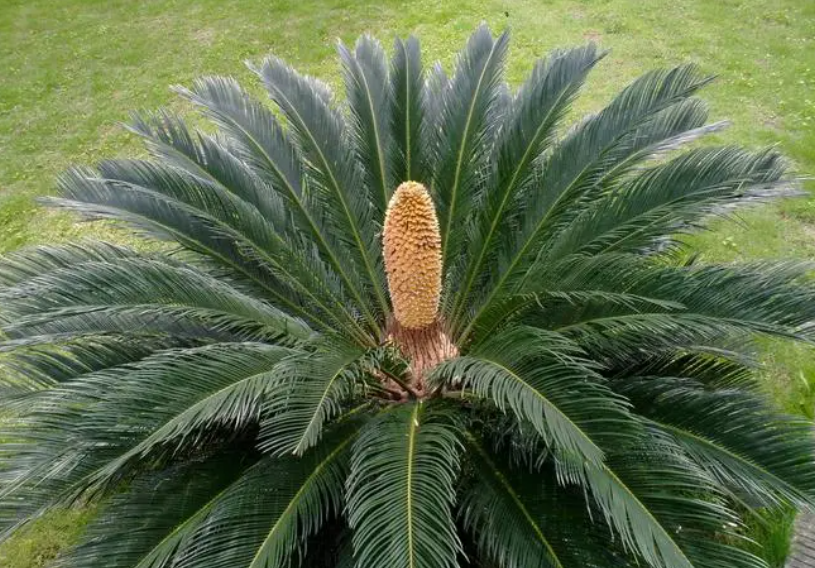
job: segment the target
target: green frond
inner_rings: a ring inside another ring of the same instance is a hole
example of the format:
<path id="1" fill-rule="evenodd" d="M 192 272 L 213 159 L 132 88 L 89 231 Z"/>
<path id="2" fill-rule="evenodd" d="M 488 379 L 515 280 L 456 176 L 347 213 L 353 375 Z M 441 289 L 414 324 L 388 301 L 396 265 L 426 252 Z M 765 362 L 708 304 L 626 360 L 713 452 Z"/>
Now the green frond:
<path id="1" fill-rule="evenodd" d="M 423 141 L 427 123 L 425 112 L 428 96 L 425 91 L 425 77 L 419 41 L 411 36 L 407 40 L 395 39 L 390 70 L 390 90 L 393 102 L 391 106 L 392 116 L 390 123 L 392 130 L 391 159 L 392 177 L 399 182 L 413 180 L 430 187 L 427 158 L 428 149 Z"/>
<path id="2" fill-rule="evenodd" d="M 444 156 L 440 150 L 440 146 L 443 142 L 438 132 L 442 125 L 445 93 L 451 88 L 451 79 L 447 74 L 440 62 L 435 62 L 428 71 L 423 88 L 422 109 L 425 119 L 421 129 L 423 145 L 427 150 L 426 154 L 431 175 L 436 168 L 439 160 Z M 432 187 L 432 179 L 427 187 Z"/>
<path id="3" fill-rule="evenodd" d="M 467 266 L 463 286 L 457 291 L 453 317 L 456 322 L 460 310 L 468 301 L 471 288 L 480 274 L 484 262 L 494 257 L 495 237 L 504 220 L 505 211 L 534 175 L 534 163 L 552 142 L 556 128 L 560 123 L 588 73 L 605 54 L 598 53 L 594 44 L 565 51 L 556 51 L 537 63 L 531 75 L 518 91 L 511 104 L 511 114 L 507 118 L 493 151 L 494 171 L 484 198 L 484 202 L 478 209 L 475 230 L 467 245 Z"/>
<path id="4" fill-rule="evenodd" d="M 812 438 L 811 423 L 803 419 L 783 415 L 772 409 L 767 401 L 758 395 L 731 388 L 711 391 L 691 376 L 687 378 L 672 378 L 665 376 L 626 377 L 611 383 L 612 387 L 632 402 L 635 411 L 674 439 L 696 463 L 720 483 L 751 502 L 776 506 L 787 501 L 802 505 L 811 504 L 815 493 L 815 464 L 811 457 L 815 444 Z"/>
<path id="5" fill-rule="evenodd" d="M 178 201 L 192 208 L 191 215 L 215 220 L 213 229 L 216 235 L 235 241 L 236 250 L 241 256 L 242 264 L 261 275 L 271 274 L 277 287 L 269 292 L 279 295 L 283 290 L 291 289 L 296 296 L 286 298 L 289 303 L 314 303 L 324 311 L 335 314 L 338 306 L 341 314 L 344 307 L 343 292 L 333 274 L 310 254 L 312 250 L 310 244 L 301 244 L 299 235 L 285 237 L 286 226 L 276 227 L 270 224 L 254 206 L 217 184 L 201 184 L 175 172 L 169 168 L 148 162 L 120 161 L 104 161 L 100 166 L 100 172 L 105 179 L 124 182 Z M 297 294 L 303 295 L 308 302 L 298 302 Z M 336 319 L 343 321 L 343 316 L 352 317 L 344 313 Z M 303 309 L 298 305 L 294 309 Z"/>
<path id="6" fill-rule="evenodd" d="M 300 75 L 277 58 L 268 58 L 255 71 L 262 80 L 273 100 L 287 119 L 289 127 L 288 133 L 295 138 L 307 165 L 311 188 L 323 209 L 331 227 L 347 244 L 350 257 L 358 268 L 366 277 L 367 291 L 372 291 L 380 311 L 386 315 L 389 311 L 384 285 L 381 255 L 371 201 L 371 189 L 365 186 L 355 162 L 346 125 L 338 111 L 330 106 L 325 96 L 327 88 L 312 78 Z M 366 309 L 368 304 L 362 304 L 360 308 Z"/>
<path id="7" fill-rule="evenodd" d="M 282 229 L 273 226 L 254 205 L 217 183 L 197 177 L 181 170 L 160 163 L 143 160 L 123 160 L 105 160 L 98 165 L 99 174 L 98 179 L 105 186 L 124 191 L 130 188 L 139 191 L 154 193 L 185 205 L 192 215 L 197 212 L 201 217 L 207 217 L 212 219 L 213 224 L 218 223 L 226 230 L 232 230 L 251 243 L 263 244 L 273 240 L 274 231 Z"/>
<path id="8" fill-rule="evenodd" d="M 0 453 L 5 456 L 6 467 L 0 472 L 0 498 L 7 501 L 2 508 L 14 518 L 36 513 L 38 506 L 88 493 L 92 494 L 115 487 L 118 481 L 141 469 L 148 469 L 181 454 L 191 455 L 213 442 L 233 439 L 259 420 L 264 400 L 273 383 L 271 372 L 279 360 L 290 353 L 290 349 L 255 343 L 239 343 L 161 352 L 131 363 L 81 375 L 31 398 L 14 421 L 4 427 Z"/>
<path id="9" fill-rule="evenodd" d="M 308 235 L 326 256 L 326 261 L 337 273 L 361 309 L 365 304 L 361 295 L 364 285 L 353 270 L 346 267 L 350 252 L 341 236 L 346 233 L 332 234 L 324 217 L 327 212 L 321 205 L 317 197 L 303 190 L 304 169 L 297 146 L 282 129 L 271 110 L 261 104 L 240 87 L 232 78 L 210 77 L 197 80 L 192 90 L 178 89 L 182 94 L 204 109 L 205 113 L 230 135 L 230 141 L 236 145 L 243 160 L 252 165 L 254 170 L 286 198 L 302 232 Z M 369 324 L 373 324 L 373 318 L 369 316 Z"/>
<path id="10" fill-rule="evenodd" d="M 453 568 L 461 548 L 453 521 L 454 484 L 457 477 L 461 444 L 455 424 L 443 409 L 433 403 L 416 402 L 397 407 L 383 414 L 363 428 L 355 444 L 348 483 L 348 521 L 354 532 L 353 540 L 357 565 L 373 568 Z"/>
<path id="11" fill-rule="evenodd" d="M 200 458 L 140 477 L 133 481 L 127 491 L 114 495 L 97 518 L 90 523 L 80 544 L 64 553 L 54 562 L 53 568 L 158 568 L 170 565 L 172 556 L 178 547 L 206 514 L 210 512 L 219 495 L 227 491 L 258 459 L 238 453 L 227 453 L 205 458 Z"/>
<path id="12" fill-rule="evenodd" d="M 671 377 L 690 377 L 708 389 L 736 389 L 746 393 L 757 393 L 761 387 L 759 378 L 754 371 L 757 361 L 748 355 L 725 350 L 701 350 L 657 353 L 647 357 L 634 357 L 617 367 L 608 367 L 604 373 L 615 381 L 624 377 L 658 376 Z"/>
<path id="13" fill-rule="evenodd" d="M 667 163 L 650 169 L 622 181 L 589 206 L 541 252 L 540 268 L 570 254 L 601 254 L 611 252 L 638 252 L 664 248 L 674 235 L 699 228 L 707 216 L 729 212 L 739 205 L 758 202 L 784 195 L 784 187 L 793 182 L 784 179 L 784 167 L 779 155 L 772 151 L 750 153 L 737 148 L 725 147 L 693 150 Z"/>
<path id="14" fill-rule="evenodd" d="M 577 346 L 561 335 L 531 328 L 518 327 L 509 329 L 474 347 L 464 356 L 441 363 L 431 374 L 430 384 L 461 382 L 462 388 L 491 401 L 502 411 L 510 411 L 521 421 L 528 422 L 542 438 L 546 445 L 575 459 L 597 465 L 603 462 L 602 444 L 622 443 L 636 433 L 636 425 L 629 416 L 624 401 L 599 383 L 595 370 Z"/>
<path id="15" fill-rule="evenodd" d="M 616 449 L 600 467 L 560 463 L 561 475 L 582 485 L 592 501 L 600 510 L 606 522 L 620 538 L 625 548 L 632 551 L 654 568 L 707 568 L 731 566 L 758 568 L 765 565 L 761 560 L 729 543 L 737 543 L 740 538 L 737 531 L 740 523 L 735 514 L 724 506 L 722 496 L 713 480 L 700 469 L 683 458 L 679 449 L 670 440 L 651 434 L 636 445 Z"/>
<path id="16" fill-rule="evenodd" d="M 192 267 L 166 263 L 156 259 L 125 258 L 112 262 L 85 262 L 80 265 L 53 270 L 43 275 L 32 277 L 15 286 L 0 289 L 0 298 L 3 313 L 15 320 L 12 328 L 19 328 L 26 319 L 71 308 L 86 308 L 90 311 L 106 307 L 142 306 L 146 316 L 150 305 L 184 307 L 209 311 L 222 317 L 233 316 L 236 322 L 243 320 L 247 327 L 267 328 L 270 336 L 277 334 L 284 338 L 307 339 L 311 332 L 304 323 L 265 303 L 237 290 L 221 279 L 217 279 Z"/>
<path id="17" fill-rule="evenodd" d="M 144 461 L 154 460 L 163 453 L 177 451 L 180 445 L 187 450 L 206 445 L 210 436 L 223 429 L 227 439 L 260 422 L 266 400 L 273 395 L 278 380 L 277 368 L 281 360 L 291 355 L 292 350 L 261 345 L 224 343 L 182 352 L 166 353 L 145 360 L 127 374 L 127 384 L 118 388 L 107 387 L 110 393 L 95 400 L 93 410 L 87 411 L 80 427 L 92 439 L 103 437 L 106 431 L 115 430 L 130 434 L 132 446 L 94 473 L 92 483 L 109 483 Z M 102 385 L 92 383 L 85 387 L 90 391 L 110 382 L 110 378 L 102 376 Z M 132 421 L 117 419 L 116 415 L 135 417 Z M 165 402 L 172 396 L 172 403 Z"/>
<path id="18" fill-rule="evenodd" d="M 533 304 L 523 320 L 533 325 L 566 334 L 595 356 L 608 363 L 633 358 L 645 350 L 655 353 L 670 350 L 725 346 L 733 339 L 747 339 L 758 333 L 790 338 L 807 338 L 810 332 L 808 324 L 813 318 L 811 298 L 814 290 L 804 277 L 812 268 L 805 262 L 760 262 L 740 265 L 672 266 L 628 254 L 606 254 L 592 257 L 574 256 L 554 265 L 525 293 L 534 295 L 536 290 L 601 291 L 630 294 L 658 302 L 629 307 L 619 303 L 597 302 L 565 304 L 537 310 Z M 659 307 L 659 301 L 669 303 Z"/>
<path id="19" fill-rule="evenodd" d="M 185 178 L 181 174 L 168 171 L 169 176 L 164 179 L 172 185 L 148 188 L 124 180 L 106 180 L 93 171 L 74 169 L 65 173 L 60 179 L 61 198 L 47 200 L 51 205 L 72 210 L 92 219 L 111 219 L 125 222 L 134 228 L 154 237 L 178 242 L 181 246 L 206 256 L 232 270 L 254 284 L 266 294 L 290 308 L 298 309 L 292 300 L 282 293 L 278 283 L 267 267 L 254 265 L 245 258 L 244 249 L 258 248 L 258 244 L 250 240 L 225 220 L 235 218 L 239 211 L 229 208 L 237 202 L 233 200 L 218 201 L 219 195 L 194 178 Z M 270 228 L 257 217 L 255 237 L 269 236 Z M 251 216 L 240 221 L 248 224 Z M 213 216 L 213 210 L 221 217 Z"/>
<path id="20" fill-rule="evenodd" d="M 379 218 L 383 217 L 395 187 L 404 180 L 396 180 L 391 176 L 394 168 L 390 162 L 393 152 L 391 148 L 393 126 L 390 120 L 392 114 L 393 96 L 390 86 L 389 69 L 385 53 L 378 41 L 368 35 L 358 38 L 353 54 L 341 43 L 338 48 L 343 67 L 347 103 L 350 111 L 351 134 L 355 145 L 356 159 L 364 166 L 365 182 Z"/>
<path id="21" fill-rule="evenodd" d="M 666 71 L 657 71 L 647 74 L 630 85 L 599 113 L 588 118 L 570 131 L 547 155 L 535 184 L 537 190 L 525 192 L 509 212 L 518 220 L 506 226 L 515 230 L 507 233 L 499 250 L 485 299 L 478 302 L 470 323 L 461 334 L 464 340 L 482 315 L 507 290 L 515 289 L 525 282 L 524 276 L 537 255 L 539 246 L 561 226 L 568 224 L 575 215 L 603 189 L 602 179 L 612 172 L 628 171 L 648 155 L 642 150 L 663 146 L 665 139 L 674 139 L 686 127 L 696 128 L 701 124 L 658 120 L 660 113 L 685 100 L 710 80 L 699 76 L 694 66 L 685 66 Z"/>
<path id="22" fill-rule="evenodd" d="M 130 555 L 137 563 L 120 565 L 141 568 L 179 567 L 184 568 L 199 566 L 203 563 L 214 568 L 245 566 L 252 568 L 281 568 L 289 566 L 291 561 L 305 553 L 303 547 L 307 537 L 315 533 L 327 519 L 341 511 L 344 483 L 351 446 L 359 426 L 349 424 L 328 436 L 324 444 L 300 458 L 264 458 L 251 465 L 236 479 L 208 497 L 185 503 L 183 509 L 171 511 L 152 507 L 141 498 L 131 496 L 123 512 L 126 523 L 129 515 L 148 515 L 146 523 L 143 518 L 136 529 L 144 532 L 139 549 Z M 107 560 L 106 555 L 94 555 L 94 548 L 113 548 L 123 535 L 115 533 L 118 522 L 100 529 L 101 538 L 77 549 L 77 562 L 67 562 L 64 567 L 87 566 L 81 562 L 87 559 Z M 194 472 L 183 478 L 189 484 Z M 114 500 L 110 514 L 116 512 Z"/>
<path id="23" fill-rule="evenodd" d="M 137 252 L 131 249 L 114 244 L 104 242 L 85 240 L 77 243 L 58 245 L 42 245 L 12 252 L 0 257 L 0 287 L 11 287 L 31 278 L 38 276 L 56 269 L 69 267 L 88 262 L 95 262 L 116 261 L 120 259 L 141 256 Z"/>
<path id="24" fill-rule="evenodd" d="M 673 144 L 675 137 L 702 126 L 706 115 L 698 105 L 688 106 L 684 101 L 709 82 L 711 78 L 702 76 L 694 65 L 687 65 L 667 70 L 658 70 L 647 73 L 628 86 L 606 107 L 598 113 L 586 119 L 569 132 L 553 151 L 542 167 L 541 185 L 545 190 L 529 196 L 530 201 L 518 205 L 534 205 L 533 210 L 526 214 L 531 230 L 522 234 L 532 234 L 566 208 L 592 195 L 593 190 L 602 189 L 602 181 L 612 173 L 618 175 L 636 166 L 639 161 L 664 148 L 666 140 Z"/>
<path id="25" fill-rule="evenodd" d="M 478 175 L 488 158 L 490 150 L 490 134 L 496 130 L 496 119 L 493 112 L 503 84 L 503 69 L 509 38 L 506 32 L 494 40 L 487 25 L 482 25 L 472 35 L 457 60 L 456 70 L 447 87 L 440 94 L 438 126 L 435 134 L 439 140 L 430 147 L 438 154 L 433 160 L 435 169 L 431 189 L 437 206 L 442 240 L 442 258 L 447 266 L 458 254 L 464 235 L 464 221 L 470 213 L 479 184 Z"/>
<path id="26" fill-rule="evenodd" d="M 132 335 L 125 339 L 120 336 L 90 336 L 64 342 L 45 341 L 41 344 L 21 346 L 3 353 L 0 363 L 0 384 L 4 387 L 17 387 L 21 391 L 35 393 L 85 374 L 137 361 L 157 351 L 180 346 L 179 342 L 160 337 L 140 337 Z"/>
<path id="27" fill-rule="evenodd" d="M 221 129 L 222 134 L 228 136 L 229 143 L 240 159 L 250 166 L 255 172 L 295 206 L 295 211 L 301 215 L 307 213 L 302 206 L 303 191 L 302 178 L 303 174 L 296 147 L 289 139 L 270 110 L 247 92 L 233 78 L 211 76 L 198 79 L 191 89 L 176 87 L 177 92 L 201 108 L 206 116 L 213 120 Z"/>
<path id="28" fill-rule="evenodd" d="M 226 191 L 216 191 L 216 187 L 174 169 L 147 162 L 103 162 L 99 178 L 91 172 L 75 171 L 62 177 L 62 190 L 67 199 L 54 200 L 54 203 L 97 218 L 111 218 L 124 221 L 152 235 L 171 239 L 224 265 L 255 285 L 277 305 L 327 329 L 324 313 L 363 342 L 368 341 L 343 301 L 342 292 L 335 280 L 317 258 L 280 237 L 255 208 Z"/>
<path id="29" fill-rule="evenodd" d="M 259 447 L 264 451 L 278 455 L 289 453 L 300 455 L 319 442 L 325 424 L 341 412 L 343 403 L 347 403 L 354 392 L 355 383 L 362 372 L 360 359 L 366 354 L 363 349 L 334 340 L 317 345 L 315 349 L 297 354 L 283 361 L 275 369 L 276 384 L 266 410 L 267 416 L 262 423 L 259 438 Z"/>
<path id="30" fill-rule="evenodd" d="M 151 115 L 135 115 L 129 128 L 145 138 L 154 156 L 208 182 L 212 182 L 256 208 L 271 225 L 275 234 L 270 237 L 272 245 L 266 244 L 263 251 L 273 255 L 275 275 L 336 318 L 339 325 L 347 325 L 345 292 L 335 273 L 315 254 L 313 242 L 303 237 L 308 234 L 291 223 L 290 213 L 286 210 L 284 192 L 278 192 L 242 159 L 241 154 L 210 135 L 190 132 L 182 120 L 166 111 Z M 243 249 L 247 257 L 263 262 L 268 256 Z"/>
<path id="31" fill-rule="evenodd" d="M 545 479 L 542 473 L 508 468 L 508 455 L 492 453 L 476 436 L 469 434 L 467 438 L 468 457 L 471 463 L 473 480 L 467 483 L 460 498 L 459 517 L 465 530 L 471 533 L 481 556 L 494 561 L 500 568 L 604 568 L 632 566 L 608 539 L 606 533 L 591 518 L 581 493 L 558 487 L 553 476 Z"/>
<path id="32" fill-rule="evenodd" d="M 211 135 L 189 129 L 183 119 L 166 110 L 151 114 L 134 114 L 128 127 L 133 132 L 144 138 L 147 146 L 154 158 L 169 164 L 203 180 L 216 184 L 256 208 L 277 231 L 290 230 L 283 197 L 249 165 L 242 160 L 240 153 L 227 147 L 228 140 L 220 141 Z"/>
<path id="33" fill-rule="evenodd" d="M 0 350 L 55 343 L 92 336 L 115 335 L 129 335 L 162 336 L 184 342 L 196 343 L 215 341 L 268 341 L 273 343 L 280 337 L 277 331 L 270 334 L 263 326 L 206 309 L 135 304 L 126 306 L 83 306 L 66 308 L 22 318 L 15 324 L 5 326 L 2 330 L 12 338 L 0 345 Z"/>

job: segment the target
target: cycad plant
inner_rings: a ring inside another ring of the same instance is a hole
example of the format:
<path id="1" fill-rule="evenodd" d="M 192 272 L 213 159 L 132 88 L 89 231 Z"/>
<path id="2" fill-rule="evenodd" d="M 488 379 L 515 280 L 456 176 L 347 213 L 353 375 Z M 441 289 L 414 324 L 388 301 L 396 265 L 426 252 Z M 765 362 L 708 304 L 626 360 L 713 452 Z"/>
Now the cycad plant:
<path id="1" fill-rule="evenodd" d="M 472 35 L 448 77 L 439 65 L 424 68 L 416 39 L 396 40 L 390 61 L 377 41 L 363 36 L 353 49 L 339 47 L 347 96 L 338 103 L 327 86 L 272 57 L 254 67 L 274 105 L 261 103 L 229 77 L 207 77 L 177 91 L 217 127 L 194 130 L 169 111 L 134 117 L 131 130 L 146 140 L 150 160 L 113 160 L 64 173 L 54 205 L 97 219 L 114 219 L 170 244 L 136 249 L 96 242 L 40 247 L 6 256 L 0 269 L 3 410 L 0 513 L 7 535 L 55 506 L 101 500 L 104 512 L 89 526 L 84 541 L 55 562 L 62 568 L 268 568 L 284 566 L 386 568 L 566 568 L 642 566 L 657 568 L 760 568 L 764 562 L 747 552 L 741 516 L 754 509 L 815 502 L 811 424 L 776 412 L 762 395 L 750 366 L 754 340 L 765 335 L 812 342 L 815 294 L 806 262 L 696 263 L 677 237 L 738 206 L 793 192 L 795 184 L 776 151 L 684 145 L 723 126 L 707 123 L 706 107 L 694 94 L 710 80 L 690 66 L 648 73 L 625 88 L 607 107 L 567 128 L 563 122 L 586 76 L 604 55 L 594 45 L 552 52 L 514 93 L 503 80 L 508 38 L 481 27 Z"/>

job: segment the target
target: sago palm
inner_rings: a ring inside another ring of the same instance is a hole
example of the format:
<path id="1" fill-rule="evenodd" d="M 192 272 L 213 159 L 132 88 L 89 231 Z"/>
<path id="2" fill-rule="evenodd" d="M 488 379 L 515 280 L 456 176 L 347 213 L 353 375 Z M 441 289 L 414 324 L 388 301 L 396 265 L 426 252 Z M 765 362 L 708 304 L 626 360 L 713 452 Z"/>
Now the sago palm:
<path id="1" fill-rule="evenodd" d="M 815 502 L 811 425 L 778 412 L 764 399 L 751 367 L 754 340 L 763 336 L 813 341 L 815 290 L 804 262 L 698 263 L 676 238 L 739 206 L 796 191 L 777 152 L 685 144 L 718 129 L 695 93 L 709 81 L 691 65 L 649 73 L 629 85 L 602 110 L 566 128 L 564 120 L 587 75 L 605 54 L 592 45 L 551 53 L 513 93 L 503 79 L 509 37 L 481 27 L 472 35 L 448 77 L 439 65 L 424 68 L 417 40 L 396 41 L 390 61 L 377 41 L 363 36 L 352 50 L 339 46 L 346 94 L 338 103 L 327 86 L 272 57 L 251 67 L 268 90 L 273 106 L 260 102 L 230 77 L 205 77 L 178 91 L 217 127 L 194 130 L 169 111 L 135 117 L 130 129 L 146 140 L 151 160 L 112 160 L 63 174 L 53 205 L 96 219 L 114 219 L 171 244 L 137 249 L 96 242 L 41 247 L 7 255 L 0 270 L 3 341 L 2 519 L 7 535 L 56 506 L 102 500 L 102 512 L 87 530 L 84 541 L 55 562 L 63 568 L 266 568 L 283 566 L 384 568 L 545 567 L 759 568 L 764 563 L 746 551 L 740 517 L 753 509 Z"/>

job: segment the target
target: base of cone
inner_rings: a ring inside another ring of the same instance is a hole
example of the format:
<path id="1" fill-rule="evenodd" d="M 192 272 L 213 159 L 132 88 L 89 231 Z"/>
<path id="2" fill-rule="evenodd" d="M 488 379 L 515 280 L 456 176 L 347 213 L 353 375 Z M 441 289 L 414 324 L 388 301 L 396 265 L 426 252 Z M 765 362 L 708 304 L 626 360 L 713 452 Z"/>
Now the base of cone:
<path id="1" fill-rule="evenodd" d="M 407 328 L 401 325 L 395 318 L 390 318 L 387 329 L 387 340 L 397 347 L 410 364 L 410 386 L 418 395 L 422 396 L 426 395 L 425 377 L 428 372 L 441 362 L 459 356 L 459 349 L 449 338 L 441 321 L 437 320 L 432 324 L 422 328 Z"/>

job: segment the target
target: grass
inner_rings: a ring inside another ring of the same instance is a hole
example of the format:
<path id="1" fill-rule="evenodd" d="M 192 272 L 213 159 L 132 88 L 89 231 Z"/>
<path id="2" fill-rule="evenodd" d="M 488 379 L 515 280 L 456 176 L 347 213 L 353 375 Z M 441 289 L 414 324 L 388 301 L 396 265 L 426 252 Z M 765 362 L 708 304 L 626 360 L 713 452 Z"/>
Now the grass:
<path id="1" fill-rule="evenodd" d="M 33 523 L 13 538 L 6 542 L 0 549 L 0 565 L 4 568 L 39 568 L 47 566 L 57 553 L 77 540 L 94 513 L 94 508 L 82 509 L 58 510 L 53 512 Z"/>
<path id="2" fill-rule="evenodd" d="M 165 106 L 186 110 L 167 88 L 172 84 L 188 84 L 200 74 L 233 74 L 248 84 L 253 80 L 240 62 L 274 52 L 304 71 L 339 83 L 333 48 L 336 37 L 348 42 L 368 30 L 384 40 L 414 32 L 422 38 L 426 59 L 441 59 L 447 66 L 475 24 L 485 20 L 496 30 L 512 27 L 509 80 L 517 85 L 537 57 L 554 47 L 594 40 L 613 52 L 594 74 L 578 106 L 580 113 L 598 108 L 626 83 L 647 69 L 692 61 L 720 78 L 702 94 L 711 105 L 713 119 L 730 119 L 734 125 L 716 138 L 718 142 L 736 142 L 750 146 L 779 145 L 802 174 L 815 174 L 815 3 L 808 0 L 684 0 L 547 0 L 464 0 L 454 3 L 425 0 L 411 2 L 346 0 L 204 0 L 193 3 L 179 0 L 62 0 L 5 0 L 0 6 L 0 66 L 5 72 L 0 87 L 0 253 L 35 243 L 69 241 L 88 235 L 118 239 L 127 238 L 107 224 L 79 225 L 72 217 L 38 209 L 34 199 L 53 192 L 53 179 L 64 167 L 112 156 L 134 156 L 142 149 L 118 124 L 133 110 Z M 690 241 L 701 249 L 703 261 L 788 257 L 815 258 L 815 199 L 806 198 L 743 212 L 738 223 L 724 222 Z M 775 342 L 766 344 L 762 373 L 769 391 L 782 408 L 811 417 L 815 400 L 815 359 L 811 348 Z M 72 512 L 50 518 L 0 548 L 0 565 L 21 568 L 37 566 L 75 535 L 88 515 Z"/>
<path id="3" fill-rule="evenodd" d="M 753 515 L 746 518 L 748 535 L 756 543 L 748 546 L 751 551 L 765 559 L 772 568 L 782 568 L 788 556 L 793 535 L 796 511 L 790 508 L 770 513 L 765 511 L 760 511 Z"/>

